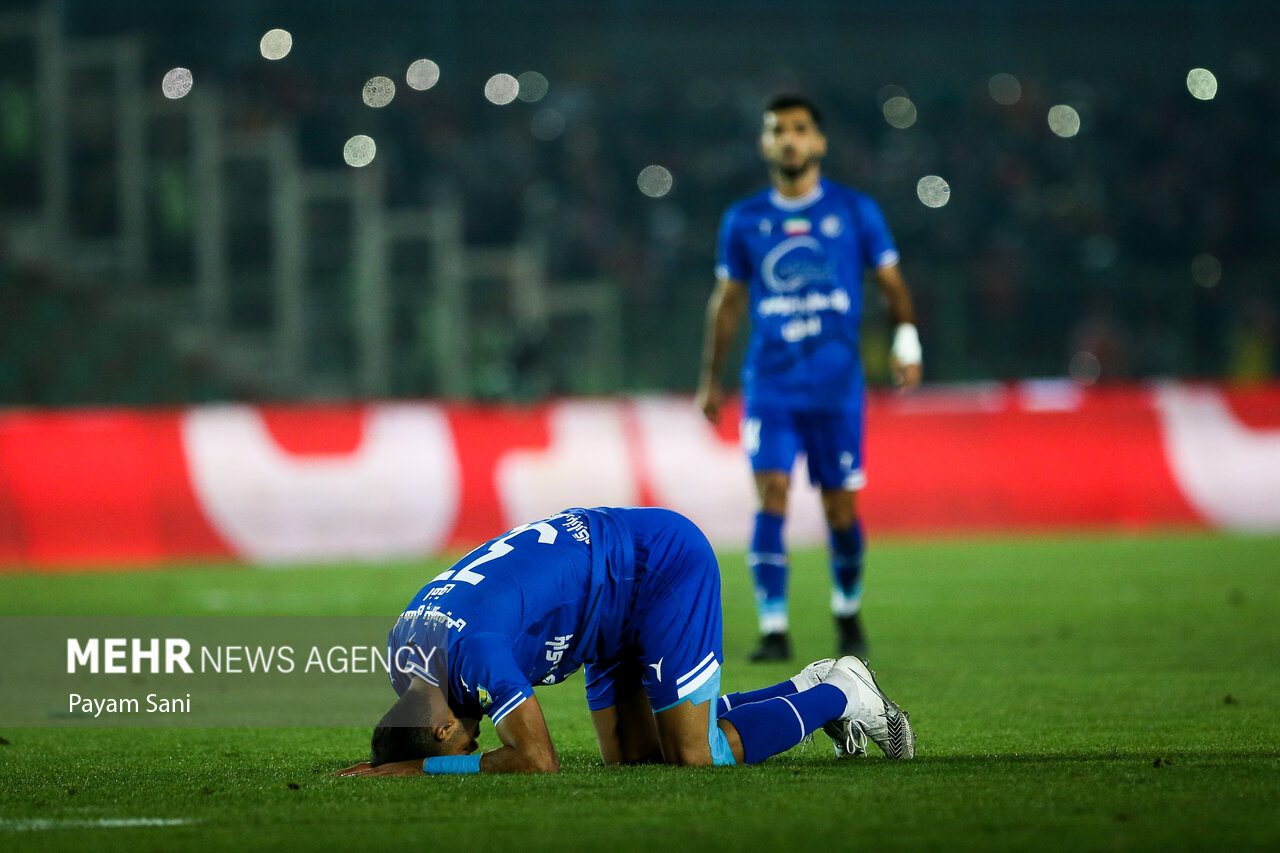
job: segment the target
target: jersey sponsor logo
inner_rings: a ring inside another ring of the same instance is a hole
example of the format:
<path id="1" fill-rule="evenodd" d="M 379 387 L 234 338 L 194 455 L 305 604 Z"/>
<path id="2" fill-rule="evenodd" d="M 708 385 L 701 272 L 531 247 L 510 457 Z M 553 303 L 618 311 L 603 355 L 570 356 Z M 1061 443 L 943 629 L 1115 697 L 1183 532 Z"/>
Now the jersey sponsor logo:
<path id="1" fill-rule="evenodd" d="M 562 513 L 550 517 L 547 521 L 564 520 L 564 530 L 569 533 L 575 541 L 589 545 L 591 541 L 588 525 L 584 516 L 568 513 Z"/>
<path id="2" fill-rule="evenodd" d="M 801 235 L 810 233 L 812 225 L 808 219 L 800 217 L 792 217 L 783 221 L 782 226 L 784 233 L 789 236 Z"/>
<path id="3" fill-rule="evenodd" d="M 759 317 L 782 316 L 793 316 L 799 314 L 811 314 L 823 311 L 833 311 L 845 315 L 851 310 L 852 301 L 848 292 L 841 287 L 828 293 L 812 292 L 802 296 L 794 295 L 781 295 L 761 299 L 757 306 L 757 313 Z"/>
<path id="4" fill-rule="evenodd" d="M 573 634 L 554 637 L 554 639 L 546 642 L 547 649 L 546 654 L 546 658 L 553 666 L 553 668 L 559 664 L 563 657 L 564 653 L 568 650 Z"/>
<path id="5" fill-rule="evenodd" d="M 428 605 L 423 604 L 414 609 L 408 609 L 402 613 L 400 619 L 410 624 L 421 619 L 425 625 L 438 625 L 461 632 L 467 625 L 466 619 L 454 618 L 451 611 L 440 611 L 438 604 Z M 424 600 L 432 595 L 433 590 L 424 595 Z"/>
<path id="6" fill-rule="evenodd" d="M 546 660 L 551 664 L 551 668 L 541 680 L 541 684 L 552 685 L 561 681 L 570 673 L 560 674 L 559 669 L 565 653 L 570 647 L 573 634 L 557 636 L 553 639 L 546 642 Z"/>
<path id="7" fill-rule="evenodd" d="M 835 281 L 834 271 L 823 246 L 815 237 L 806 235 L 791 237 L 781 242 L 767 253 L 761 263 L 761 277 L 768 288 L 777 293 L 790 293 L 806 286 L 831 286 Z"/>
<path id="8" fill-rule="evenodd" d="M 783 325 L 780 330 L 781 338 L 790 343 L 795 343 L 810 337 L 816 337 L 822 334 L 821 318 L 816 316 L 794 318 Z"/>

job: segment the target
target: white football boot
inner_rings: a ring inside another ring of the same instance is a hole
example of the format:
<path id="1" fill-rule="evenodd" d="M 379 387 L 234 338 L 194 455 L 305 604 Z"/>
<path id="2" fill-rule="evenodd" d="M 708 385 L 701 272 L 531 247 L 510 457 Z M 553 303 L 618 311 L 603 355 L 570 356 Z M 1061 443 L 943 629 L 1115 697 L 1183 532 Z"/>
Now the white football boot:
<path id="1" fill-rule="evenodd" d="M 865 754 L 868 739 L 876 743 L 889 759 L 909 759 L 915 756 L 915 734 L 910 725 L 908 715 L 886 696 L 877 685 L 873 672 L 868 669 L 864 662 L 853 656 L 845 656 L 832 664 L 823 681 L 841 689 L 849 700 L 843 716 L 826 724 L 823 731 L 834 741 L 837 758 L 846 758 Z"/>
<path id="2" fill-rule="evenodd" d="M 837 662 L 832 658 L 826 658 L 809 664 L 789 680 L 795 685 L 798 693 L 818 685 L 824 681 L 831 668 Z"/>

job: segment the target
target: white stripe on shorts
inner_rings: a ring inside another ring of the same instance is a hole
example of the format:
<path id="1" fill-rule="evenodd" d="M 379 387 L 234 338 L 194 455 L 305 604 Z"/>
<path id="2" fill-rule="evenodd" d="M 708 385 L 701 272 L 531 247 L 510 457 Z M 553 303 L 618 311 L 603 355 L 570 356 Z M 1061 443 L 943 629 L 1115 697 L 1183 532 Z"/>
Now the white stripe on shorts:
<path id="1" fill-rule="evenodd" d="M 699 675 L 678 689 L 677 700 L 683 699 L 690 694 L 695 692 L 707 682 L 719 669 L 719 663 L 713 659 L 710 666 L 705 667 Z"/>
<path id="2" fill-rule="evenodd" d="M 710 662 L 714 660 L 715 653 L 711 651 L 708 656 L 701 661 L 693 668 L 683 675 L 677 678 L 677 685 L 681 684 L 694 676 L 705 666 Z"/>

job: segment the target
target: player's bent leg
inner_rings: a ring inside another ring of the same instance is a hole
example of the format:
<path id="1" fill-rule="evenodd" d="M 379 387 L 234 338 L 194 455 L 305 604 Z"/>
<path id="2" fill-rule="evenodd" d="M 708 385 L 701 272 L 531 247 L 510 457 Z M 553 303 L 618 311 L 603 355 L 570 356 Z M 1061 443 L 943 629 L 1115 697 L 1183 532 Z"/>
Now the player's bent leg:
<path id="1" fill-rule="evenodd" d="M 587 699 L 602 758 L 606 764 L 658 762 L 661 758 L 651 706 L 643 684 L 643 666 L 633 649 L 616 660 L 586 663 L 585 670 Z"/>
<path id="2" fill-rule="evenodd" d="M 787 680 L 767 687 L 749 691 L 726 694 L 721 696 L 717 703 L 717 717 L 723 718 L 725 713 L 733 708 L 782 696 L 788 696 L 806 690 L 823 682 L 835 661 L 834 657 L 813 662 L 807 665 L 796 675 Z"/>
<path id="3" fill-rule="evenodd" d="M 823 683 L 790 695 L 776 697 L 732 708 L 724 714 L 722 722 L 731 725 L 741 741 L 741 762 L 756 763 L 793 748 L 812 732 L 845 713 L 848 703 L 846 696 L 836 685 Z"/>
<path id="4" fill-rule="evenodd" d="M 660 763 L 663 758 L 654 714 L 647 696 L 638 681 L 627 691 L 617 690 L 615 705 L 590 711 L 603 761 L 607 765 L 649 763 Z"/>
<path id="5" fill-rule="evenodd" d="M 712 746 L 712 705 L 709 700 L 696 705 L 687 700 L 655 714 L 663 761 L 667 764 L 682 766 L 709 766 L 715 763 Z"/>
<path id="6" fill-rule="evenodd" d="M 741 741 L 736 730 L 730 725 L 722 725 L 723 721 L 717 719 L 715 700 L 719 693 L 720 677 L 718 669 L 701 686 L 686 697 L 658 710 L 654 715 L 662 750 L 663 761 L 667 764 L 701 766 L 715 765 L 720 766 L 743 763 L 744 754 Z"/>
<path id="7" fill-rule="evenodd" d="M 850 700 L 838 686 L 819 681 L 831 669 L 832 661 L 822 661 L 810 665 L 791 682 L 783 682 L 794 687 L 804 684 L 806 689 L 732 708 L 718 719 L 712 699 L 718 694 L 720 680 L 718 671 L 690 696 L 658 711 L 655 717 L 665 763 L 681 765 L 714 765 L 756 763 L 792 748 L 812 732 L 845 714 Z"/>

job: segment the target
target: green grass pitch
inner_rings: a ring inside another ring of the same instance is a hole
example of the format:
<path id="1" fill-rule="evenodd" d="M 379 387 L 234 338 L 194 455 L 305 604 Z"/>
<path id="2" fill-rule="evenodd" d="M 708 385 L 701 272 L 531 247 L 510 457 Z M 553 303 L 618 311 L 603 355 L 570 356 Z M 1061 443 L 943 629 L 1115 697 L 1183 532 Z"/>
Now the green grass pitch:
<path id="1" fill-rule="evenodd" d="M 326 774 L 366 755 L 369 728 L 4 728 L 0 745 L 0 850 L 320 849 L 645 850 L 850 850 L 923 849 L 1152 850 L 1280 848 L 1280 538 L 1189 534 L 871 543 L 865 619 L 881 684 L 910 712 L 919 737 L 917 761 L 893 763 L 878 756 L 837 763 L 824 736 L 759 766 L 727 769 L 605 768 L 599 764 L 579 678 L 538 692 L 563 763 L 559 776 L 335 779 Z M 219 607 L 262 613 L 363 616 L 385 627 L 438 565 L 433 563 L 263 571 L 231 567 L 200 567 L 126 574 L 0 576 L 0 617 L 87 612 L 199 614 L 216 591 Z M 726 690 L 748 689 L 787 678 L 796 667 L 747 665 L 755 623 L 742 554 L 724 554 Z M 793 625 L 798 655 L 808 660 L 831 653 L 824 556 L 810 551 L 793 559 Z M 145 826 L 112 824 L 145 818 L 174 823 Z M 481 746 L 496 741 L 485 723 Z"/>

